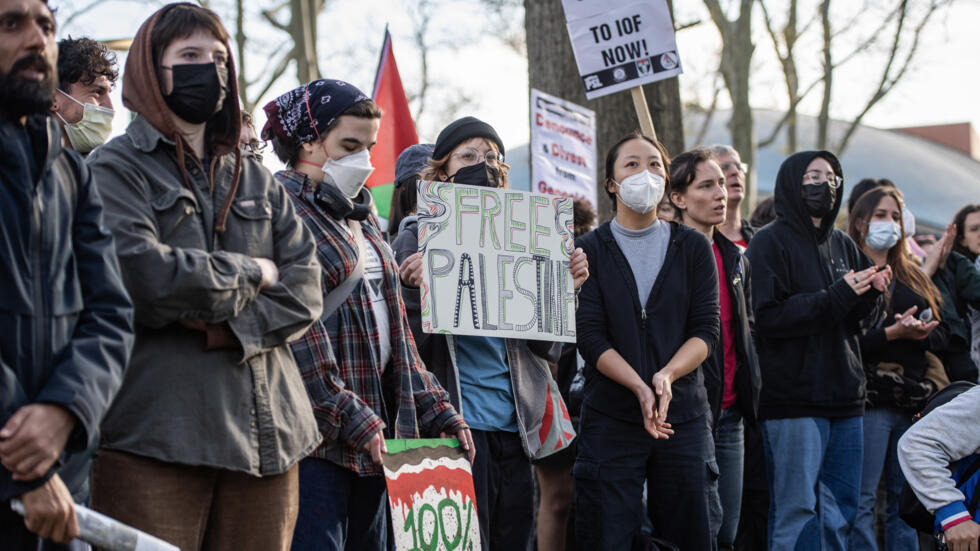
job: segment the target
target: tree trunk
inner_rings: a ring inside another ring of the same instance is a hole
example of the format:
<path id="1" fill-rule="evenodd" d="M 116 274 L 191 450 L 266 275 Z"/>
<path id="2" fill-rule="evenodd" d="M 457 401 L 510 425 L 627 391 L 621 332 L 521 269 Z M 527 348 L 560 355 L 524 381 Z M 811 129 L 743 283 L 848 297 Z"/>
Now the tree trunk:
<path id="1" fill-rule="evenodd" d="M 316 53 L 316 20 L 322 4 L 316 0 L 290 0 L 290 33 L 296 46 L 294 51 L 298 81 L 302 84 L 318 79 L 320 75 Z"/>
<path id="2" fill-rule="evenodd" d="M 592 100 L 587 100 L 567 31 L 561 0 L 524 0 L 530 87 L 584 106 L 596 111 L 598 165 L 595 169 L 598 189 L 598 211 L 600 222 L 613 217 L 612 204 L 606 196 L 604 182 L 604 161 L 607 150 L 625 134 L 639 129 L 639 122 L 628 90 Z M 658 136 L 672 156 L 685 150 L 678 79 L 671 78 L 644 86 L 644 90 Z"/>

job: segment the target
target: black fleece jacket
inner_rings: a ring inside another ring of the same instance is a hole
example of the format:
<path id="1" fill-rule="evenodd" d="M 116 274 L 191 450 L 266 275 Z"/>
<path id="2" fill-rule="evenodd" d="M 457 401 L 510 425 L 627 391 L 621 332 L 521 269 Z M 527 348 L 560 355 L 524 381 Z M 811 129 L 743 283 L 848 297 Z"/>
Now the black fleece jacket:
<path id="1" fill-rule="evenodd" d="M 865 383 L 858 340 L 861 320 L 879 307 L 881 294 L 873 288 L 862 295 L 856 295 L 843 277 L 849 270 L 860 271 L 872 264 L 846 234 L 832 227 L 841 205 L 844 187 L 837 189 L 832 212 L 824 217 L 820 229 L 814 226 L 802 198 L 802 178 L 809 163 L 817 157 L 827 158 L 837 175 L 842 176 L 840 164 L 834 155 L 825 151 L 806 151 L 789 156 L 780 167 L 775 188 L 775 207 L 777 218 L 754 235 L 747 252 L 753 271 L 751 285 L 758 353 L 762 375 L 759 419 L 805 417 L 844 417 L 861 415 L 864 409 Z"/>
<path id="2" fill-rule="evenodd" d="M 710 352 L 720 339 L 720 319 L 717 272 L 710 244 L 704 236 L 692 229 L 671 222 L 669 242 L 664 263 L 644 305 L 640 303 L 634 275 L 607 222 L 575 242 L 587 255 L 591 274 L 580 291 L 576 320 L 579 350 L 586 364 L 583 409 L 589 409 L 624 421 L 643 424 L 639 403 L 632 391 L 600 373 L 595 366 L 600 356 L 609 349 L 615 349 L 649 386 L 655 373 L 665 366 L 683 344 L 690 338 L 697 337 L 706 343 Z M 671 384 L 673 396 L 666 419 L 673 424 L 695 419 L 709 410 L 702 371 L 698 368 Z"/>

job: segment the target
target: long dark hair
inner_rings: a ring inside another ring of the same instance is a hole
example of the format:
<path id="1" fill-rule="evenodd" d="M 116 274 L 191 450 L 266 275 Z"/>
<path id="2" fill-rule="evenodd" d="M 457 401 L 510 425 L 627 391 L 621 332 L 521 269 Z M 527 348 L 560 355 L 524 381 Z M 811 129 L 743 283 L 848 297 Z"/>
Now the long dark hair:
<path id="1" fill-rule="evenodd" d="M 903 226 L 899 221 L 900 238 L 887 252 L 887 262 L 891 267 L 894 275 L 897 280 L 924 299 L 932 310 L 934 319 L 939 319 L 939 306 L 943 303 L 939 290 L 927 275 L 909 258 L 905 243 L 906 237 Z M 871 216 L 882 198 L 889 197 L 894 199 L 899 210 L 900 220 L 902 212 L 902 198 L 894 187 L 880 186 L 866 192 L 860 196 L 849 215 L 848 234 L 859 245 L 864 245 Z"/>
<path id="2" fill-rule="evenodd" d="M 646 141 L 655 147 L 660 153 L 664 167 L 665 175 L 665 188 L 670 189 L 670 159 L 666 148 L 662 143 L 643 134 L 638 131 L 635 131 L 626 135 L 614 144 L 607 153 L 605 161 L 605 177 L 604 184 L 614 179 L 614 167 L 621 148 L 624 144 L 635 139 L 641 139 Z M 616 194 L 606 189 L 607 194 L 612 202 L 612 207 L 615 212 L 617 207 L 616 198 Z"/>
<path id="3" fill-rule="evenodd" d="M 953 221 L 956 227 L 956 237 L 953 246 L 953 250 L 965 256 L 971 260 L 975 260 L 977 255 L 973 253 L 963 244 L 963 240 L 965 233 L 965 228 L 966 218 L 972 213 L 980 211 L 980 204 L 972 204 L 964 207 L 957 212 Z"/>

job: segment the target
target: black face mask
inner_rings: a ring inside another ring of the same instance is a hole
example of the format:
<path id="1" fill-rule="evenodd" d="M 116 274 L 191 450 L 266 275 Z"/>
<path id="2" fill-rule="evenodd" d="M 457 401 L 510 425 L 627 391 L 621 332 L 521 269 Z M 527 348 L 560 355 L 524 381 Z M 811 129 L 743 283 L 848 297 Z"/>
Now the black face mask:
<path id="1" fill-rule="evenodd" d="M 835 200 L 835 192 L 830 186 L 829 182 L 821 182 L 821 183 L 802 185 L 802 194 L 804 203 L 808 212 L 812 217 L 823 218 L 832 211 Z"/>
<path id="2" fill-rule="evenodd" d="M 476 164 L 461 168 L 451 177 L 452 181 L 457 184 L 471 185 L 496 188 L 500 187 L 500 177 L 499 168 L 487 165 L 486 162 Z"/>
<path id="3" fill-rule="evenodd" d="M 192 124 L 200 124 L 205 122 L 213 115 L 222 109 L 227 94 L 228 78 L 228 68 L 212 63 L 174 65 L 170 68 L 172 72 L 173 84 L 173 91 L 164 97 L 166 104 L 178 117 Z"/>

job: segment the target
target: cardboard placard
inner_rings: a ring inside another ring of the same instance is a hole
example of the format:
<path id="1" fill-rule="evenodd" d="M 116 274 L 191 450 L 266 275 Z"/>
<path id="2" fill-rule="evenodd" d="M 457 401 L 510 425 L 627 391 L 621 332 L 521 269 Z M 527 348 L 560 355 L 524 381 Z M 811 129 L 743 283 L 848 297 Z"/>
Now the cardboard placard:
<path id="1" fill-rule="evenodd" d="M 674 35 L 673 26 L 665 0 L 563 0 L 568 30 L 587 98 L 591 99 L 679 75 L 682 71 Z"/>
<path id="2" fill-rule="evenodd" d="M 383 459 L 395 546 L 398 551 L 480 551 L 481 545 L 471 466 L 457 439 L 411 439 L 386 441 L 387 453 L 383 454 Z"/>
<path id="3" fill-rule="evenodd" d="M 513 190 L 453 184 L 449 182 L 419 181 L 418 186 L 418 244 L 422 254 L 423 280 L 421 287 L 422 326 L 425 332 L 575 342 L 575 293 L 568 261 L 574 249 L 572 199 Z"/>
<path id="4" fill-rule="evenodd" d="M 532 189 L 539 193 L 567 197 L 588 202 L 593 209 L 597 207 L 596 171 L 597 167 L 596 140 L 596 123 L 594 111 L 532 88 L 530 109 L 531 117 L 531 141 Z"/>

